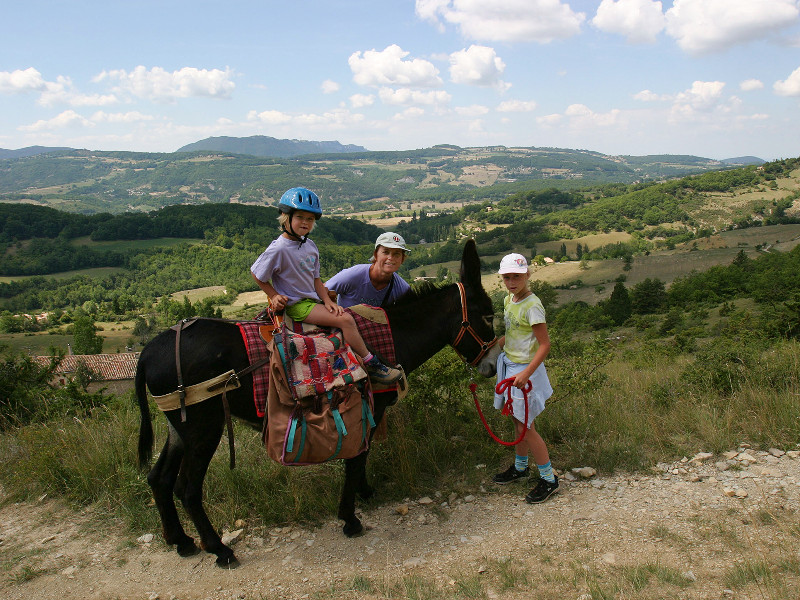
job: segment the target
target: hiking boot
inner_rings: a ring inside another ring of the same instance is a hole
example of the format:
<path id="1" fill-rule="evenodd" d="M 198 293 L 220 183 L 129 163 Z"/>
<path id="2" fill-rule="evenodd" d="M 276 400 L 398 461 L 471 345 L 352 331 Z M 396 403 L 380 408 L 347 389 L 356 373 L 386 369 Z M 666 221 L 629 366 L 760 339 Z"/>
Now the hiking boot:
<path id="1" fill-rule="evenodd" d="M 543 502 L 558 491 L 559 487 L 557 475 L 555 477 L 555 481 L 552 483 L 544 479 L 540 478 L 537 484 L 525 497 L 526 502 L 533 504 Z"/>
<path id="2" fill-rule="evenodd" d="M 519 479 L 526 478 L 529 476 L 529 468 L 526 467 L 523 471 L 518 471 L 513 463 L 506 471 L 493 475 L 493 482 L 502 485 L 510 483 Z"/>
<path id="3" fill-rule="evenodd" d="M 373 358 L 364 364 L 366 370 L 371 380 L 381 384 L 390 384 L 395 382 L 402 377 L 402 371 L 385 365 L 376 357 L 374 355 Z"/>

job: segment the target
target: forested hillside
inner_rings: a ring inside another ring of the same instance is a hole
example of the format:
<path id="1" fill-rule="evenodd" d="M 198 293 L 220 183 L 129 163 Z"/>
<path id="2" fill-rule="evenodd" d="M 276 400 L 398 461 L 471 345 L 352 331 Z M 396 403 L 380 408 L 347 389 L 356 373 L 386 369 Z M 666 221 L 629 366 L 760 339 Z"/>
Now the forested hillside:
<path id="1" fill-rule="evenodd" d="M 429 216 L 423 212 L 419 217 L 397 225 L 396 229 L 412 242 L 441 240 L 457 231 L 470 233 L 493 254 L 521 245 L 532 249 L 541 242 L 579 237 L 588 233 L 618 231 L 632 233 L 638 241 L 630 251 L 659 247 L 670 247 L 677 243 L 726 229 L 800 222 L 800 211 L 792 207 L 800 195 L 800 159 L 786 159 L 762 165 L 707 173 L 656 184 L 613 184 L 588 187 L 572 191 L 552 189 L 520 192 L 496 202 L 486 201 L 466 207 L 452 214 Z"/>
<path id="2" fill-rule="evenodd" d="M 596 152 L 549 148 L 460 148 L 452 145 L 409 151 L 306 155 L 292 158 L 268 158 L 220 152 L 199 151 L 167 154 L 70 150 L 0 160 L 0 201 L 37 203 L 66 211 L 90 214 L 99 213 L 146 212 L 174 204 L 235 203 L 274 204 L 285 190 L 300 184 L 315 190 L 332 213 L 349 214 L 357 210 L 388 210 L 395 214 L 411 213 L 409 203 L 418 201 L 466 203 L 487 200 L 498 201 L 514 193 L 551 188 L 574 189 L 594 184 L 643 182 L 732 167 L 719 161 L 689 156 L 608 156 Z"/>

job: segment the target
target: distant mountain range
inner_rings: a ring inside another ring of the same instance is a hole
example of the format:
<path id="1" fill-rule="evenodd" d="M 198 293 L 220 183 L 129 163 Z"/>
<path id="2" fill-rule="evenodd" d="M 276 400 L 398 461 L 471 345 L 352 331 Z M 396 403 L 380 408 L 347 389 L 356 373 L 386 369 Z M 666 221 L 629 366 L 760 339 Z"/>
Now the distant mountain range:
<path id="1" fill-rule="evenodd" d="M 236 137 L 222 136 L 206 138 L 179 148 L 176 152 L 186 152 L 209 151 L 265 157 L 288 158 L 309 154 L 366 153 L 371 152 L 362 146 L 350 144 L 342 144 L 337 141 L 317 141 L 281 139 L 260 135 L 245 137 Z M 14 150 L 0 148 L 0 159 L 15 159 L 57 152 L 71 152 L 76 150 L 68 147 L 32 146 Z M 731 166 L 759 165 L 765 163 L 763 159 L 753 156 L 743 156 L 723 159 L 716 162 Z M 694 156 L 663 155 L 665 159 L 674 158 L 682 162 L 687 158 L 705 161 L 709 160 Z M 624 157 L 633 161 L 653 158 L 656 155 L 644 157 Z M 440 145 L 435 147 L 445 149 L 451 146 Z M 451 148 L 461 150 L 456 145 Z"/>
<path id="2" fill-rule="evenodd" d="M 0 159 L 6 159 L 23 158 L 36 155 L 62 151 L 69 151 L 74 149 L 66 147 L 55 147 L 31 146 L 15 150 L 9 150 L 0 148 Z"/>
<path id="3" fill-rule="evenodd" d="M 247 137 L 232 137 L 224 136 L 207 138 L 181 147 L 177 152 L 212 151 L 250 155 L 264 157 L 287 158 L 308 154 L 323 154 L 367 152 L 365 147 L 349 144 L 343 145 L 336 141 L 315 141 L 280 139 L 267 136 L 258 135 Z"/>
<path id="4" fill-rule="evenodd" d="M 762 165 L 765 161 L 757 157 L 753 156 L 742 156 L 733 158 L 723 159 L 721 162 L 731 165 L 740 165 L 744 166 L 751 165 Z"/>

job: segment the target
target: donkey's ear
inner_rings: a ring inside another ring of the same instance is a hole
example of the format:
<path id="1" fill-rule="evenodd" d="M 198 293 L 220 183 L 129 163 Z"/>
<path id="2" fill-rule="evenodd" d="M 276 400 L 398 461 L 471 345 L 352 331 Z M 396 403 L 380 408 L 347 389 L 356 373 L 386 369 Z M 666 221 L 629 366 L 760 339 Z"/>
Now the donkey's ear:
<path id="1" fill-rule="evenodd" d="M 465 245 L 462 258 L 460 274 L 460 279 L 462 283 L 472 284 L 477 286 L 481 286 L 481 281 L 480 260 L 477 251 L 475 240 L 469 239 Z"/>

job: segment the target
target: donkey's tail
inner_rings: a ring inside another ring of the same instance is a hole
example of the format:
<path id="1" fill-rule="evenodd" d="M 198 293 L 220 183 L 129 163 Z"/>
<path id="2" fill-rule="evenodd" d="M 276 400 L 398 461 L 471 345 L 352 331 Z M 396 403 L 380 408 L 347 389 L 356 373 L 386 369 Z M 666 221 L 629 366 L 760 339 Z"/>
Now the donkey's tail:
<path id="1" fill-rule="evenodd" d="M 154 437 L 148 400 L 145 376 L 145 370 L 143 361 L 139 360 L 137 367 L 135 379 L 135 391 L 140 411 L 141 420 L 138 444 L 138 461 L 140 468 L 144 469 L 149 465 L 152 455 Z"/>

